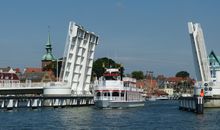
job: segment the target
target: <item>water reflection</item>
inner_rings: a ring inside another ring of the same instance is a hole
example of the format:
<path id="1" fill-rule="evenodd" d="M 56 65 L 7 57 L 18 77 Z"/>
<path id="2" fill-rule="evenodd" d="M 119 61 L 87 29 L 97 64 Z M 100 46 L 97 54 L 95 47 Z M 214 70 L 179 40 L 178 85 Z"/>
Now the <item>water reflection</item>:
<path id="1" fill-rule="evenodd" d="M 145 106 L 140 108 L 122 109 L 97 109 L 94 107 L 83 107 L 63 108 L 59 108 L 55 109 L 49 108 L 42 109 L 31 111 L 33 110 L 20 110 L 8 112 L 0 111 L 0 123 L 1 129 L 56 129 L 86 129 L 84 130 L 90 129 L 94 130 L 98 129 L 102 130 L 105 129 L 109 130 L 111 129 L 132 130 L 145 129 L 149 130 L 154 129 L 180 129 L 200 130 L 215 129 L 220 129 L 220 123 L 219 125 L 220 117 L 218 116 L 220 113 L 220 109 L 206 109 L 203 115 L 197 115 L 194 113 L 182 111 L 178 110 L 178 102 L 172 101 L 158 101 L 154 102 L 147 102 Z"/>

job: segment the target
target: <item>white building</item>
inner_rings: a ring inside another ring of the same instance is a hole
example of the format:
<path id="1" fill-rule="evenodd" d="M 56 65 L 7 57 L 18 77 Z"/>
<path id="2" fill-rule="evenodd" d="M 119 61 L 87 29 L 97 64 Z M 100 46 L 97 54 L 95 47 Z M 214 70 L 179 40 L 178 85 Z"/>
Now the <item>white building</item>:
<path id="1" fill-rule="evenodd" d="M 216 71 L 220 71 L 220 64 L 219 57 L 215 55 L 214 51 L 210 51 L 212 52 L 210 53 L 208 58 L 209 60 L 209 64 L 211 76 L 212 81 L 214 81 L 215 83 L 216 79 Z"/>
<path id="2" fill-rule="evenodd" d="M 173 96 L 173 88 L 163 88 L 165 89 L 161 89 L 169 95 L 169 96 Z"/>

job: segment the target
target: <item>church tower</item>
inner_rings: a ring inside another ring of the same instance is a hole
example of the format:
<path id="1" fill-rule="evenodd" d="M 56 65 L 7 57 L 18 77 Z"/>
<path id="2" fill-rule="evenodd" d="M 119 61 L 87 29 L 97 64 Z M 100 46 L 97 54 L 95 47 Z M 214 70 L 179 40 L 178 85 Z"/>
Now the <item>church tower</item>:
<path id="1" fill-rule="evenodd" d="M 43 55 L 42 60 L 42 70 L 44 71 L 48 71 L 53 70 L 55 65 L 53 64 L 56 60 L 53 55 L 52 52 L 52 48 L 50 36 L 50 32 L 48 35 L 48 39 L 46 45 L 45 44 L 46 48 L 45 46 L 46 52 L 47 53 Z"/>

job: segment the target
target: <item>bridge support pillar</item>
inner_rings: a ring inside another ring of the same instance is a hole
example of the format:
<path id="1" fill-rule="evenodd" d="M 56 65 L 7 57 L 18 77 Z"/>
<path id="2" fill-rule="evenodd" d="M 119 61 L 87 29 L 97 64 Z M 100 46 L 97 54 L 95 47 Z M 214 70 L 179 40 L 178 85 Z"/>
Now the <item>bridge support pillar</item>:
<path id="1" fill-rule="evenodd" d="M 31 105 L 32 109 L 34 109 L 38 107 L 40 103 L 38 102 L 40 102 L 39 99 L 33 99 Z"/>
<path id="2" fill-rule="evenodd" d="M 203 97 L 197 97 L 196 100 L 196 110 L 197 114 L 203 114 L 204 104 Z"/>
<path id="3" fill-rule="evenodd" d="M 194 97 L 180 97 L 179 102 L 179 109 L 182 110 L 190 111 L 194 112 L 198 114 L 203 114 L 204 104 L 203 97 L 199 97 L 201 96 L 197 97 L 196 96 Z"/>
<path id="4" fill-rule="evenodd" d="M 13 99 L 9 99 L 7 106 L 7 110 L 9 110 L 13 109 L 14 105 L 13 101 L 14 103 Z"/>

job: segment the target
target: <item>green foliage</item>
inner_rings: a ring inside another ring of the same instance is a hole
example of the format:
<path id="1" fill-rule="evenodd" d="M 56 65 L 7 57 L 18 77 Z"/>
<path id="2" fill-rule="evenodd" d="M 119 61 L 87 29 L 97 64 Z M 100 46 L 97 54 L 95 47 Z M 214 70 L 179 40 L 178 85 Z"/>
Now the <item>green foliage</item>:
<path id="1" fill-rule="evenodd" d="M 93 66 L 93 76 L 96 76 L 98 78 L 102 76 L 105 71 L 105 68 L 119 68 L 121 65 L 117 63 L 113 60 L 106 57 L 102 58 L 100 58 L 94 61 Z M 121 70 L 122 68 L 122 74 L 124 70 L 124 69 L 122 66 Z"/>
<path id="2" fill-rule="evenodd" d="M 141 71 L 133 71 L 131 74 L 133 79 L 134 78 L 138 80 L 143 79 L 144 79 L 144 73 Z"/>
<path id="3" fill-rule="evenodd" d="M 176 73 L 176 77 L 180 77 L 185 78 L 189 77 L 191 75 L 186 71 L 180 71 Z"/>

